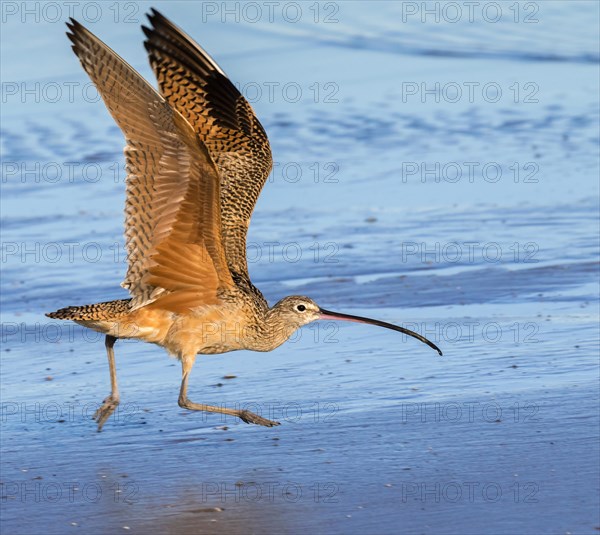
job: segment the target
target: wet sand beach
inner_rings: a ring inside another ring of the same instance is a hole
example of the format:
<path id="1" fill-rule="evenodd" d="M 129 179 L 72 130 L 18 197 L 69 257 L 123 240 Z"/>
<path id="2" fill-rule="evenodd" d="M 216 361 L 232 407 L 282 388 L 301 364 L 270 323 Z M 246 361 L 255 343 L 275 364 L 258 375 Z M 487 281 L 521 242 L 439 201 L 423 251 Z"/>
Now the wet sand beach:
<path id="1" fill-rule="evenodd" d="M 489 535 L 599 533 L 598 313 L 599 7 L 593 2 L 500 3 L 502 16 L 475 8 L 471 22 L 464 2 L 459 16 L 438 2 L 439 20 L 423 13 L 420 2 L 333 2 L 275 6 L 240 4 L 201 2 L 121 3 L 99 3 L 99 18 L 86 2 L 74 7 L 56 3 L 59 14 L 32 4 L 40 16 L 24 15 L 22 2 L 4 2 L 2 31 L 2 215 L 1 486 L 2 534 L 122 533 L 273 533 Z M 282 423 L 276 429 L 251 426 L 224 415 L 187 412 L 176 405 L 182 369 L 160 347 L 122 340 L 115 347 L 122 404 L 99 434 L 91 416 L 111 388 L 102 336 L 43 316 L 59 307 L 128 297 L 120 285 L 126 269 L 123 234 L 124 169 L 122 136 L 71 51 L 64 23 L 72 14 L 154 83 L 139 27 L 154 6 L 200 42 L 248 98 L 269 135 L 276 164 L 258 202 L 248 237 L 249 274 L 271 304 L 288 294 L 306 294 L 327 309 L 377 318 L 421 332 L 442 348 L 443 357 L 409 337 L 364 325 L 321 322 L 304 327 L 286 344 L 271 353 L 235 352 L 198 358 L 189 382 L 191 400 L 251 410 Z"/>

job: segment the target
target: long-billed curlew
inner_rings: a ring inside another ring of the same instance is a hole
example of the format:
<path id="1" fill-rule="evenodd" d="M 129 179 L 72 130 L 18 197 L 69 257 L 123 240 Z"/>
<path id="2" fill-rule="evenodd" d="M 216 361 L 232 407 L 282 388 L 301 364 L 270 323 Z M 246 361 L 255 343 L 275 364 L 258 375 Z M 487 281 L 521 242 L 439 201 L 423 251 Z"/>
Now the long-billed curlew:
<path id="1" fill-rule="evenodd" d="M 105 334 L 112 391 L 95 414 L 99 432 L 120 401 L 113 347 L 118 338 L 134 338 L 160 345 L 182 362 L 182 379 L 178 402 L 185 409 L 230 414 L 250 423 L 268 426 L 279 425 L 254 413 L 194 403 L 187 398 L 188 379 L 197 354 L 214 354 L 237 350 L 271 351 L 286 341 L 296 329 L 315 320 L 328 319 L 369 323 L 410 335 L 442 353 L 436 345 L 413 331 L 377 320 L 327 311 L 305 296 L 288 296 L 270 308 L 260 291 L 250 282 L 246 258 L 246 234 L 254 206 L 273 164 L 268 138 L 251 107 L 211 57 L 197 43 L 154 9 L 149 16 L 151 28 L 143 27 L 150 63 L 158 80 L 159 94 L 135 70 L 93 34 L 73 19 L 67 24 L 72 47 L 126 139 L 125 155 L 127 168 L 125 222 L 128 269 L 123 284 L 132 298 L 88 305 L 67 307 L 46 315 L 52 318 L 70 320 Z"/>

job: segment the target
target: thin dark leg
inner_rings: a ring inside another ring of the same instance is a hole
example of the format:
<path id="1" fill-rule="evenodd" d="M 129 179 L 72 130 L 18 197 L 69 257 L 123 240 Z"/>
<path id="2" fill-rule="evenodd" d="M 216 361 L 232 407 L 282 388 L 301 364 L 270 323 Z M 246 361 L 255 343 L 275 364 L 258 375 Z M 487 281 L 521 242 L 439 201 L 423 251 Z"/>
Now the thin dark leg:
<path id="1" fill-rule="evenodd" d="M 279 422 L 269 420 L 247 410 L 240 410 L 230 409 L 202 404 L 193 403 L 187 397 L 187 386 L 188 378 L 195 360 L 195 356 L 192 358 L 182 358 L 182 379 L 178 402 L 180 407 L 190 410 L 220 413 L 238 417 L 246 423 L 250 423 L 270 427 L 280 425 Z"/>
<path id="2" fill-rule="evenodd" d="M 117 339 L 110 335 L 106 335 L 105 341 L 105 345 L 107 352 L 109 366 L 111 385 L 111 393 L 103 402 L 102 406 L 97 410 L 93 416 L 98 425 L 97 431 L 100 432 L 103 426 L 119 404 L 120 400 L 117 381 L 116 368 L 114 352 L 114 345 Z"/>

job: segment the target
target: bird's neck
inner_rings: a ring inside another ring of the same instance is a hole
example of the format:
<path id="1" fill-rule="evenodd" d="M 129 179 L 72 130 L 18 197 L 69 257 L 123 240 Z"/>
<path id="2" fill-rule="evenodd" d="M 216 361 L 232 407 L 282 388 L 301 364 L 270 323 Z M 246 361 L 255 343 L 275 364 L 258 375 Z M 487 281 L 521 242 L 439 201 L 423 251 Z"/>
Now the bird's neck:
<path id="1" fill-rule="evenodd" d="M 263 320 L 257 324 L 252 349 L 256 351 L 270 351 L 278 347 L 288 340 L 293 333 L 297 330 L 297 327 L 291 326 L 284 321 L 275 309 L 269 309 L 264 315 Z"/>

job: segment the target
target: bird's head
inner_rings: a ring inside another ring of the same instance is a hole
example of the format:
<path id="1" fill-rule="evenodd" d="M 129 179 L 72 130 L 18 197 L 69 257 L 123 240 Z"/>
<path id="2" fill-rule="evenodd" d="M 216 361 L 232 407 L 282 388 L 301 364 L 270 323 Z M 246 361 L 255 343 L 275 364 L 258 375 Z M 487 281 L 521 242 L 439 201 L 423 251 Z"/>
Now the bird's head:
<path id="1" fill-rule="evenodd" d="M 314 321 L 320 319 L 321 311 L 320 307 L 308 297 L 295 295 L 286 297 L 279 301 L 271 310 L 272 314 L 282 320 L 284 324 L 294 330 Z"/>
<path id="2" fill-rule="evenodd" d="M 286 297 L 278 302 L 271 310 L 272 317 L 288 329 L 290 334 L 300 327 L 317 320 L 330 320 L 349 321 L 375 325 L 400 332 L 417 339 L 426 344 L 437 351 L 441 357 L 442 353 L 438 347 L 426 338 L 415 332 L 396 325 L 373 319 L 364 317 L 345 314 L 326 310 L 318 306 L 314 301 L 307 297 L 294 295 Z"/>

